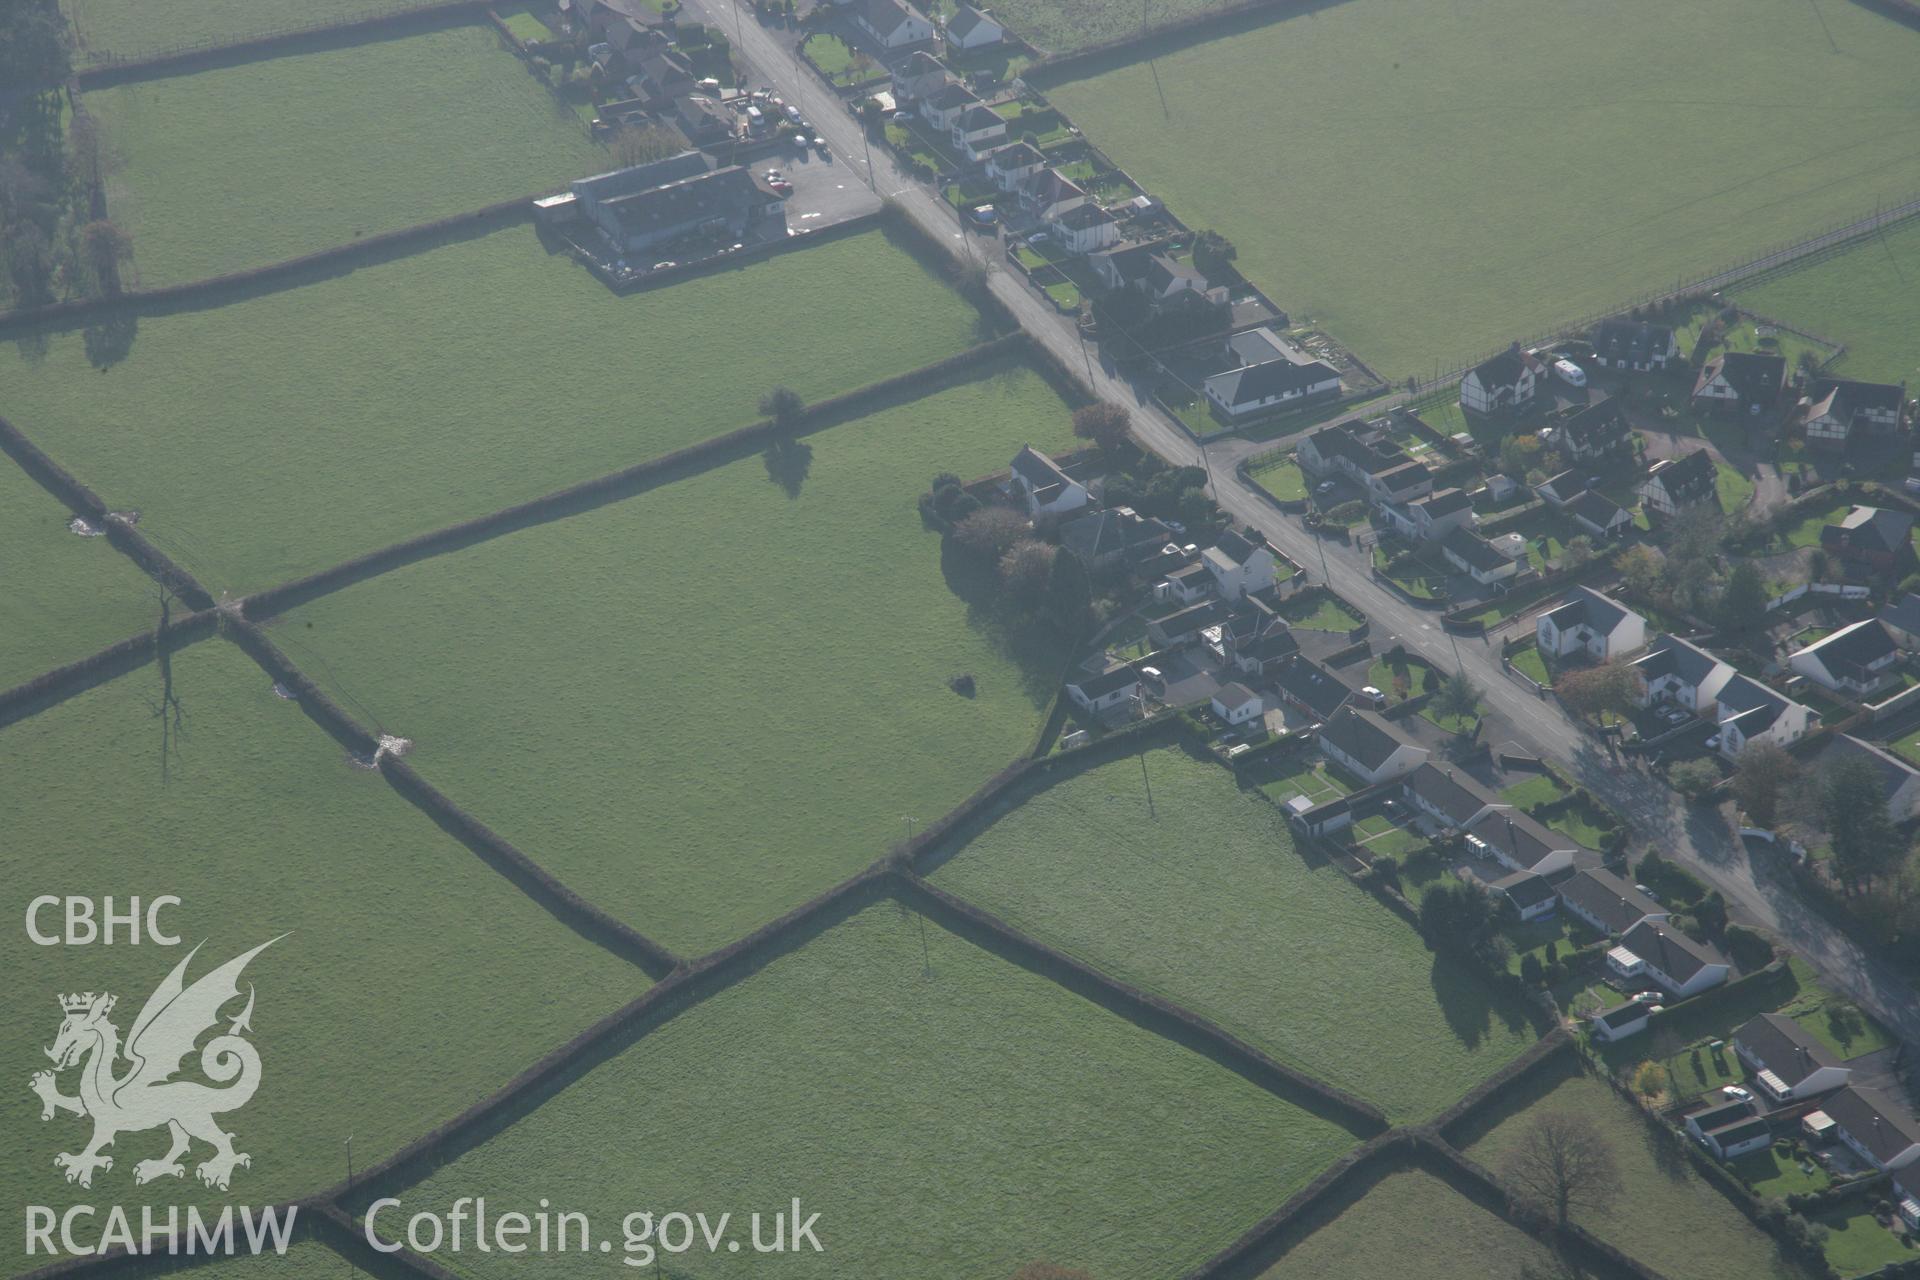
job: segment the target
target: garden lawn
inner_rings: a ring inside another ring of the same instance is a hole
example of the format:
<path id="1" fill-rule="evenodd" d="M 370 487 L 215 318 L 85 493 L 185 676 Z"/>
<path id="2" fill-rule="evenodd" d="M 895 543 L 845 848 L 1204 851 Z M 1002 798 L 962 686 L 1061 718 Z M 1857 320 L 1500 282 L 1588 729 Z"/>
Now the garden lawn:
<path id="1" fill-rule="evenodd" d="M 253 1038 L 264 1062 L 262 1087 L 245 1109 L 222 1119 L 254 1162 L 234 1175 L 234 1197 L 264 1205 L 317 1191 L 340 1177 L 345 1133 L 364 1168 L 453 1117 L 650 984 L 645 974 L 560 923 L 392 790 L 378 774 L 358 767 L 234 645 L 210 638 L 170 656 L 173 713 L 162 718 L 163 668 L 148 664 L 1 730 L 0 874 L 29 894 L 180 896 L 161 921 L 189 945 L 204 943 L 190 978 L 278 936 L 245 972 L 257 991 Z M 151 1201 L 224 1202 L 192 1176 L 134 1187 L 134 1162 L 164 1153 L 165 1133 L 123 1134 L 89 1193 L 62 1183 L 51 1158 L 85 1142 L 81 1121 L 66 1115 L 41 1125 L 38 1103 L 24 1087 L 59 1024 L 52 993 L 80 989 L 115 993 L 117 1026 L 126 1034 L 145 999 L 186 952 L 145 945 L 73 949 L 32 945 L 17 917 L 0 948 L 7 979 L 0 1007 L 18 1032 L 0 1054 L 0 1070 L 21 1085 L 0 1102 L 0 1121 L 20 1138 L 0 1170 L 0 1190 L 11 1202 L 62 1205 L 105 1195 L 130 1208 Z M 23 1271 L 17 1235 L 0 1247 L 10 1272 Z"/>
<path id="2" fill-rule="evenodd" d="M 793 498 L 755 455 L 596 510 L 401 568 L 300 609 L 278 627 L 318 677 L 418 743 L 412 760 L 426 777 L 578 892 L 673 949 L 694 956 L 733 941 L 870 863 L 906 833 L 902 818 L 936 819 L 1029 747 L 1064 667 L 1059 654 L 1023 668 L 943 580 L 940 537 L 922 526 L 915 500 L 934 473 L 985 474 L 1027 442 L 1044 449 L 1070 441 L 1070 414 L 1050 387 L 1024 364 L 1004 363 L 966 384 L 803 438 L 812 458 Z M 947 687 L 960 674 L 976 678 L 971 698 Z"/>
<path id="3" fill-rule="evenodd" d="M 1276 803 L 1283 805 L 1295 796 L 1304 796 L 1316 805 L 1351 793 L 1354 787 L 1329 763 L 1307 756 L 1286 761 L 1279 766 L 1287 771 L 1256 783 L 1260 790 Z"/>
<path id="4" fill-rule="evenodd" d="M 1537 683 L 1543 685 L 1550 685 L 1552 680 L 1539 649 L 1532 644 L 1512 654 L 1511 659 L 1514 667 Z"/>
<path id="5" fill-rule="evenodd" d="M 1552 775 L 1543 773 L 1528 778 L 1524 781 L 1504 788 L 1501 792 L 1502 799 L 1518 808 L 1527 809 L 1536 804 L 1553 802 L 1565 795 L 1566 791 Z"/>
<path id="6" fill-rule="evenodd" d="M 1440 678 L 1430 664 L 1416 658 L 1395 662 L 1383 656 L 1373 662 L 1367 671 L 1366 684 L 1383 691 L 1391 702 L 1399 702 L 1426 692 L 1430 679 L 1433 688 L 1438 689 Z"/>
<path id="7" fill-rule="evenodd" d="M 1824 1249 L 1828 1261 L 1843 1279 L 1875 1272 L 1891 1263 L 1911 1261 L 1915 1256 L 1914 1250 L 1903 1244 L 1897 1235 L 1883 1227 L 1874 1217 L 1869 1207 L 1857 1204 L 1849 1214 L 1845 1208 L 1814 1216 L 1815 1220 L 1830 1232 Z"/>
<path id="8" fill-rule="evenodd" d="M 1294 1230 L 1310 1228 L 1310 1233 L 1261 1274 L 1260 1280 L 1328 1280 L 1335 1277 L 1394 1277 L 1398 1280 L 1469 1280 L 1555 1274 L 1552 1255 L 1547 1248 L 1424 1169 L 1394 1171 L 1372 1185 L 1359 1200 L 1339 1195 L 1331 1215 L 1325 1210 L 1311 1213 Z"/>
<path id="9" fill-rule="evenodd" d="M 1249 476 L 1278 501 L 1305 501 L 1307 494 L 1306 482 L 1301 470 L 1290 455 L 1285 455 L 1249 468 Z"/>
<path id="10" fill-rule="evenodd" d="M 1280 613 L 1296 629 L 1345 633 L 1359 626 L 1365 619 L 1327 594 L 1318 594 L 1301 603 L 1282 603 Z"/>
<path id="11" fill-rule="evenodd" d="M 227 44 L 268 34 L 366 18 L 423 6 L 434 0 L 60 0 L 80 46 L 76 63 L 113 55 L 128 59 L 200 44 Z"/>
<path id="12" fill-rule="evenodd" d="M 1831 1183 L 1830 1178 L 1816 1164 L 1809 1173 L 1794 1156 L 1783 1154 L 1770 1146 L 1729 1161 L 1727 1166 L 1752 1188 L 1757 1195 L 1784 1197 L 1791 1194 L 1810 1194 L 1825 1190 Z"/>
<path id="13" fill-rule="evenodd" d="M 585 271 L 544 251 L 530 230 L 514 228 L 219 308 L 140 319 L 129 356 L 103 375 L 90 368 L 82 333 L 55 333 L 41 359 L 0 348 L 0 401 L 12 421 L 116 508 L 141 511 L 141 528 L 215 592 L 243 594 L 423 532 L 639 462 L 755 421 L 760 396 L 779 383 L 814 401 L 948 356 L 977 339 L 977 314 L 916 259 L 877 231 L 841 238 L 656 290 L 616 297 Z M 753 316 L 805 316 L 814 341 L 798 341 L 775 324 L 742 326 Z"/>
<path id="14" fill-rule="evenodd" d="M 937 870 L 936 882 L 1111 974 L 1194 1009 L 1283 1060 L 1367 1098 L 1399 1121 L 1425 1118 L 1444 1108 L 1534 1040 L 1520 1009 L 1503 1006 L 1472 974 L 1428 952 L 1413 929 L 1331 867 L 1300 857 L 1278 806 L 1238 789 L 1226 769 L 1171 748 L 1147 756 L 1156 813 L 1147 815 L 1138 760 L 1128 758 L 1085 772 L 1027 800 Z"/>
<path id="15" fill-rule="evenodd" d="M 1920 279 L 1920 219 L 1911 219 L 1877 236 L 1864 239 L 1846 252 L 1777 274 L 1737 291 L 1739 305 L 1844 343 L 1845 351 L 1830 371 L 1836 376 L 1883 382 L 1920 382 L 1920 300 L 1913 282 Z"/>
<path id="16" fill-rule="evenodd" d="M 0 599 L 5 599 L 4 623 L 0 623 L 0 689 L 8 688 L 152 627 L 159 621 L 160 589 L 104 537 L 80 537 L 67 528 L 73 515 L 6 457 L 0 454 Z"/>
<path id="17" fill-rule="evenodd" d="M 1625 1191 L 1606 1212 L 1575 1212 L 1575 1220 L 1633 1257 L 1666 1274 L 1697 1280 L 1803 1280 L 1807 1274 L 1781 1255 L 1771 1238 L 1754 1227 L 1731 1202 L 1694 1173 L 1681 1151 L 1664 1149 L 1634 1108 L 1600 1081 L 1574 1074 L 1546 1074 L 1508 1091 L 1506 1105 L 1489 1118 L 1499 1120 L 1491 1131 L 1464 1146 L 1470 1156 L 1496 1171 L 1504 1167 L 1534 1117 L 1550 1112 L 1590 1118 L 1609 1140 Z"/>
<path id="18" fill-rule="evenodd" d="M 1851 503 L 1841 502 L 1824 511 L 1816 511 L 1784 529 L 1785 542 L 1793 548 L 1819 547 L 1823 529 L 1829 524 L 1839 521 L 1851 508 Z"/>
<path id="19" fill-rule="evenodd" d="M 592 143 L 571 113 L 525 72 L 490 25 L 476 24 L 306 54 L 271 58 L 100 89 L 83 97 L 121 166 L 110 174 L 108 200 L 116 223 L 131 236 L 135 265 L 145 286 L 182 283 L 350 243 L 360 237 L 557 189 L 568 180 L 614 167 L 608 152 Z"/>
<path id="20" fill-rule="evenodd" d="M 785 1209 L 798 1196 L 825 1251 L 783 1254 L 776 1269 L 790 1277 L 1003 1276 L 1041 1258 L 1117 1279 L 1185 1274 L 1268 1213 L 1355 1142 L 1349 1133 L 1274 1097 L 1206 1057 L 1139 1028 L 1042 976 L 976 947 L 893 901 L 869 907 L 655 1029 L 505 1130 L 402 1194 L 409 1212 L 485 1189 L 491 1200 L 531 1204 L 540 1196 L 612 1225 L 637 1206 L 734 1213 L 734 1235 L 749 1239 L 748 1214 Z M 564 1256 L 509 1258 L 466 1253 L 461 1269 L 476 1278 L 578 1274 L 584 1264 Z M 746 1248 L 689 1262 L 700 1276 L 768 1275 L 768 1264 Z M 628 1151 L 642 1159 L 582 1159 L 588 1151 Z"/>
<path id="21" fill-rule="evenodd" d="M 1195 225 L 1213 228 L 1237 244 L 1237 266 L 1289 311 L 1342 339 L 1388 380 L 1455 367 L 1555 324 L 1596 313 L 1907 197 L 1920 144 L 1920 104 L 1909 92 L 1920 33 L 1864 7 L 1755 6 L 1743 0 L 1706 0 L 1677 7 L 1657 0 L 1563 6 L 1545 23 L 1531 0 L 1487 0 L 1465 12 L 1416 0 L 1331 5 L 1185 47 L 1176 36 L 1137 61 L 1050 89 L 1050 97 L 1112 160 Z M 1753 85 L 1798 86 L 1766 99 L 1768 128 L 1728 134 L 1727 113 L 1754 105 Z M 999 15 L 1045 44 L 1056 38 L 1028 12 L 1064 9 L 1062 0 L 1026 0 Z M 1093 10 L 1103 24 L 1133 27 L 1139 16 L 1113 0 Z M 1512 128 L 1513 121 L 1549 117 L 1553 128 Z M 1232 122 L 1264 120 L 1279 127 L 1252 131 Z"/>
<path id="22" fill-rule="evenodd" d="M 1745 507 L 1753 498 L 1755 490 L 1754 481 L 1725 461 L 1715 461 L 1717 494 L 1722 510 L 1730 513 Z"/>

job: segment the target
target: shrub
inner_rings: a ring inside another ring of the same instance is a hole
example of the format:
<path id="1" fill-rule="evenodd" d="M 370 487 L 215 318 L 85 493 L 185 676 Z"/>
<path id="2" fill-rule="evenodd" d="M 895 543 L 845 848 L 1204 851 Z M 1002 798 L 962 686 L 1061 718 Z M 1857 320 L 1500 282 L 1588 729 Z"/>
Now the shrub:
<path id="1" fill-rule="evenodd" d="M 1670 771 L 1669 779 L 1673 787 L 1688 799 L 1697 802 L 1706 796 L 1720 780 L 1720 772 L 1712 762 L 1705 760 L 1688 760 L 1674 766 Z"/>
<path id="2" fill-rule="evenodd" d="M 1538 956 L 1529 953 L 1521 959 L 1520 974 L 1522 981 L 1532 986 L 1539 986 L 1543 982 L 1544 976 L 1543 967 Z"/>

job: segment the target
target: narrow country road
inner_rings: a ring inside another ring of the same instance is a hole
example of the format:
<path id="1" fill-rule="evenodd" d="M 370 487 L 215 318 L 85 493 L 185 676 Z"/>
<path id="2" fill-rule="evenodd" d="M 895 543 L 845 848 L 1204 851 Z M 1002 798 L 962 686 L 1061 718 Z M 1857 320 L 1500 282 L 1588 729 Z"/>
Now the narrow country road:
<path id="1" fill-rule="evenodd" d="M 1509 726 L 1522 749 L 1557 761 L 1601 799 L 1626 816 L 1638 843 L 1675 859 L 1722 893 L 1735 920 L 1761 926 L 1804 955 L 1824 982 L 1868 1010 L 1920 1051 L 1920 998 L 1900 974 L 1871 957 L 1802 901 L 1777 853 L 1750 854 L 1723 814 L 1690 808 L 1661 780 L 1610 756 L 1606 748 L 1574 723 L 1552 698 L 1541 698 L 1502 671 L 1495 641 L 1447 636 L 1436 613 L 1417 608 L 1371 579 L 1369 551 L 1319 540 L 1298 521 L 1285 516 L 1236 474 L 1238 461 L 1286 442 L 1227 439 L 1203 446 L 1082 343 L 1076 326 L 1022 280 L 995 266 L 989 245 L 961 228 L 954 208 L 925 185 L 911 179 L 884 148 L 868 148 L 862 127 L 845 105 L 737 0 L 692 0 L 735 37 L 743 54 L 776 90 L 809 117 L 856 178 L 870 181 L 877 193 L 892 200 L 958 259 L 988 262 L 990 288 L 1026 331 L 1068 367 L 1082 371 L 1100 398 L 1129 407 L 1137 439 L 1173 464 L 1208 467 L 1215 501 L 1233 517 L 1256 528 L 1312 576 L 1324 578 L 1369 616 L 1376 641 L 1396 640 L 1443 670 L 1463 669 Z"/>

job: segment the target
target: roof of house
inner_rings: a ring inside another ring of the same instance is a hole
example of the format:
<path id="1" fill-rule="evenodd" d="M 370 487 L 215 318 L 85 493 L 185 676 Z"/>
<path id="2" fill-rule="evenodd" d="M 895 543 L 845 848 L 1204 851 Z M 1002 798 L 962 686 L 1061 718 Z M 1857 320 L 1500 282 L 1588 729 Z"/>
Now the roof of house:
<path id="1" fill-rule="evenodd" d="M 1557 628 L 1564 630 L 1570 627 L 1584 624 L 1600 634 L 1609 636 L 1625 619 L 1637 615 L 1606 595 L 1585 586 L 1574 586 L 1562 603 L 1547 614 Z"/>
<path id="2" fill-rule="evenodd" d="M 1676 505 L 1717 496 L 1716 468 L 1710 455 L 1705 449 L 1696 449 L 1678 458 L 1663 460 L 1655 464 L 1648 474 L 1648 483 L 1658 483 Z"/>
<path id="3" fill-rule="evenodd" d="M 937 73 L 952 74 L 939 58 L 923 49 L 911 53 L 904 62 L 901 74 L 908 78 L 914 78 Z"/>
<path id="4" fill-rule="evenodd" d="M 1317 360 L 1302 364 L 1280 359 L 1216 374 L 1206 379 L 1204 385 L 1206 390 L 1228 405 L 1255 403 L 1274 397 L 1300 392 L 1339 379 L 1340 375 L 1332 366 Z"/>
<path id="5" fill-rule="evenodd" d="M 1772 1131 L 1764 1117 L 1752 1116 L 1705 1132 L 1717 1144 L 1724 1148 L 1770 1136 Z"/>
<path id="6" fill-rule="evenodd" d="M 1412 744 L 1395 730 L 1391 724 L 1374 711 L 1347 706 L 1339 709 L 1323 725 L 1319 737 L 1322 745 L 1330 745 L 1342 755 L 1370 771 L 1385 765 L 1397 751 Z"/>
<path id="7" fill-rule="evenodd" d="M 1331 716 L 1352 694 L 1352 689 L 1323 668 L 1304 657 L 1296 656 L 1273 673 L 1274 684 L 1284 693 L 1302 704 L 1323 720 Z"/>
<path id="8" fill-rule="evenodd" d="M 1532 869 L 1553 853 L 1577 850 L 1581 848 L 1575 840 L 1545 826 L 1524 812 L 1503 806 L 1486 814 L 1466 828 L 1469 833 L 1522 868 Z"/>
<path id="9" fill-rule="evenodd" d="M 1467 774 L 1450 766 L 1442 767 L 1428 761 L 1414 770 L 1405 778 L 1404 787 L 1408 795 L 1417 797 L 1457 826 L 1461 826 L 1470 821 L 1485 807 L 1498 804 L 1495 798 Z"/>
<path id="10" fill-rule="evenodd" d="M 1218 689 L 1213 700 L 1230 711 L 1234 711 L 1249 703 L 1261 701 L 1259 695 L 1238 682 L 1229 682 Z"/>
<path id="11" fill-rule="evenodd" d="M 1733 1099 L 1702 1108 L 1685 1116 L 1685 1120 L 1692 1123 L 1703 1132 L 1710 1131 L 1753 1117 L 1754 1109 L 1751 1100 Z"/>
<path id="12" fill-rule="evenodd" d="M 1045 155 L 1031 144 L 1022 140 L 998 149 L 991 154 L 988 163 L 999 171 L 1008 172 L 1042 166 L 1046 161 Z"/>
<path id="13" fill-rule="evenodd" d="M 1833 735 L 1819 757 L 1823 760 L 1861 759 L 1873 768 L 1881 783 L 1883 795 L 1890 798 L 1920 774 L 1914 766 L 1877 745 L 1850 735 Z"/>
<path id="14" fill-rule="evenodd" d="M 1749 738 L 1771 726 L 1788 708 L 1797 704 L 1745 675 L 1736 673 L 1712 694 L 1719 706 L 1719 721 L 1720 725 L 1737 724 L 1742 734 Z"/>
<path id="15" fill-rule="evenodd" d="M 1447 488 L 1435 492 L 1414 502 L 1411 506 L 1424 512 L 1432 519 L 1439 520 L 1457 512 L 1471 507 L 1471 499 L 1465 492 L 1457 488 Z"/>
<path id="16" fill-rule="evenodd" d="M 1032 194 L 1035 200 L 1043 207 L 1075 199 L 1085 199 L 1086 192 L 1079 185 L 1063 175 L 1057 167 L 1049 167 L 1034 179 Z"/>
<path id="17" fill-rule="evenodd" d="M 1004 130 L 1007 126 L 1006 120 L 984 104 L 976 104 L 965 109 L 955 121 L 954 128 L 963 133 L 978 133 L 997 129 Z"/>
<path id="18" fill-rule="evenodd" d="M 1596 354 L 1615 360 L 1642 361 L 1654 350 L 1668 350 L 1673 338 L 1671 327 L 1648 322 L 1623 319 L 1604 320 L 1594 331 L 1591 338 Z"/>
<path id="19" fill-rule="evenodd" d="M 1566 502 L 1565 509 L 1572 514 L 1582 518 L 1603 529 L 1621 522 L 1623 518 L 1630 521 L 1631 515 L 1620 505 L 1596 490 L 1585 489 Z"/>
<path id="20" fill-rule="evenodd" d="M 1159 628 L 1163 634 L 1171 636 L 1186 635 L 1223 620 L 1229 612 L 1219 599 L 1206 599 L 1150 620 L 1150 625 Z"/>
<path id="21" fill-rule="evenodd" d="M 1260 552 L 1268 549 L 1264 536 L 1249 528 L 1243 532 L 1230 529 L 1224 531 L 1215 539 L 1214 548 L 1222 552 L 1229 561 L 1236 565 L 1244 565 Z"/>
<path id="22" fill-rule="evenodd" d="M 966 107 L 980 102 L 978 95 L 957 80 L 948 83 L 926 99 L 927 105 L 942 111 Z"/>
<path id="23" fill-rule="evenodd" d="M 711 171 L 716 166 L 712 158 L 697 150 L 688 150 L 649 163 L 608 172 L 573 181 L 568 185 L 576 196 L 585 200 L 608 200 L 646 190 L 671 182 Z"/>
<path id="24" fill-rule="evenodd" d="M 1519 871 L 1492 883 L 1491 889 L 1506 896 L 1517 908 L 1523 910 L 1554 899 L 1557 895 L 1550 883 L 1542 876 L 1530 871 Z"/>
<path id="25" fill-rule="evenodd" d="M 1868 665 L 1896 653 L 1899 648 L 1884 625 L 1876 618 L 1870 618 L 1846 626 L 1796 651 L 1791 657 L 1812 656 L 1837 675 L 1848 674 L 1865 676 Z"/>
<path id="26" fill-rule="evenodd" d="M 1870 383 L 1835 379 L 1818 379 L 1811 384 L 1808 395 L 1809 403 L 1806 415 L 1809 419 L 1831 416 L 1851 424 L 1856 414 L 1863 412 L 1899 413 L 1904 399 L 1903 385 Z"/>
<path id="27" fill-rule="evenodd" d="M 1068 688 L 1076 688 L 1087 698 L 1096 699 L 1138 683 L 1139 674 L 1135 664 L 1122 664 L 1099 674 L 1067 681 Z"/>
<path id="28" fill-rule="evenodd" d="M 1615 442 L 1625 439 L 1631 431 L 1617 399 L 1610 398 L 1583 408 L 1558 423 L 1558 429 L 1563 439 L 1576 449 L 1589 450 L 1611 447 Z"/>
<path id="29" fill-rule="evenodd" d="M 1606 1026 L 1610 1030 L 1614 1030 L 1643 1021 L 1649 1017 L 1651 1011 L 1649 1005 L 1643 1002 L 1627 1002 L 1603 1011 L 1593 1016 L 1592 1020 Z"/>
<path id="30" fill-rule="evenodd" d="M 1262 326 L 1231 335 L 1227 340 L 1227 347 L 1241 365 L 1252 365 L 1278 359 L 1294 359 L 1296 352 L 1268 327 Z"/>
<path id="31" fill-rule="evenodd" d="M 632 234 L 668 230 L 683 224 L 726 215 L 761 202 L 776 202 L 781 199 L 760 174 L 739 166 L 730 166 L 601 202 L 614 213 L 623 229 Z"/>
<path id="32" fill-rule="evenodd" d="M 1886 625 L 1908 634 L 1920 634 L 1920 594 L 1908 593 L 1881 611 L 1878 617 Z"/>
<path id="33" fill-rule="evenodd" d="M 690 140 L 706 135 L 717 134 L 731 136 L 733 128 L 733 117 L 712 99 L 703 96 L 683 95 L 674 101 L 676 122 Z"/>
<path id="34" fill-rule="evenodd" d="M 1821 538 L 1822 545 L 1899 554 L 1908 548 L 1915 519 L 1907 513 L 1891 509 L 1855 505 L 1841 521 L 1823 527 Z"/>
<path id="35" fill-rule="evenodd" d="M 1633 666 L 1649 681 L 1668 675 L 1675 675 L 1684 683 L 1697 689 L 1708 683 L 1727 664 L 1687 641 L 1666 632 L 1654 637 L 1647 653 L 1633 662 Z"/>
<path id="36" fill-rule="evenodd" d="M 1734 1031 L 1734 1038 L 1789 1087 L 1794 1087 L 1820 1069 L 1839 1065 L 1839 1060 L 1821 1043 L 1792 1019 L 1776 1013 L 1761 1013 Z"/>
<path id="37" fill-rule="evenodd" d="M 1565 901 L 1599 920 L 1610 934 L 1623 933 L 1648 916 L 1664 914 L 1664 908 L 1625 880 L 1602 868 L 1580 870 L 1560 886 L 1560 896 Z"/>
<path id="38" fill-rule="evenodd" d="M 1151 260 L 1160 250 L 1160 243 L 1156 241 L 1121 244 L 1090 255 L 1090 261 L 1097 263 L 1105 262 L 1123 285 L 1144 278 Z"/>
<path id="39" fill-rule="evenodd" d="M 1130 507 L 1100 508 L 1063 524 L 1060 530 L 1061 545 L 1088 560 L 1120 552 L 1142 543 L 1162 543 L 1172 536 L 1171 531 L 1158 519 L 1142 517 Z"/>
<path id="40" fill-rule="evenodd" d="M 948 34 L 962 40 L 983 24 L 991 21 L 984 12 L 965 4 L 960 4 L 946 25 Z M 1000 25 L 996 22 L 991 22 L 995 27 Z"/>
<path id="41" fill-rule="evenodd" d="M 1753 352 L 1726 351 L 1714 356 L 1703 366 L 1696 382 L 1696 392 L 1718 377 L 1722 377 L 1743 401 L 1764 401 L 1777 395 L 1785 380 L 1786 359 L 1779 355 Z"/>
<path id="42" fill-rule="evenodd" d="M 1431 472 L 1425 464 L 1417 461 L 1407 461 L 1386 466 L 1368 468 L 1376 480 L 1391 493 L 1399 493 L 1412 490 L 1424 483 L 1431 484 Z"/>
<path id="43" fill-rule="evenodd" d="M 1463 527 L 1458 527 L 1449 532 L 1441 541 L 1442 548 L 1456 556 L 1471 569 L 1484 572 L 1496 570 L 1511 562 L 1484 538 Z"/>
<path id="44" fill-rule="evenodd" d="M 1710 965 L 1724 965 L 1728 962 L 1709 946 L 1696 942 L 1665 921 L 1646 920 L 1633 927 L 1621 938 L 1620 945 L 1677 982 L 1684 983 Z"/>
<path id="45" fill-rule="evenodd" d="M 1056 218 L 1058 224 L 1070 230 L 1078 230 L 1113 223 L 1116 218 L 1104 208 L 1091 202 L 1076 206 Z"/>
<path id="46" fill-rule="evenodd" d="M 1840 1090 L 1821 1103 L 1821 1108 L 1857 1142 L 1882 1161 L 1897 1157 L 1908 1148 L 1920 1142 L 1920 1127 L 1906 1109 L 1878 1090 L 1855 1085 Z"/>
<path id="47" fill-rule="evenodd" d="M 1537 357 L 1515 345 L 1474 367 L 1471 371 L 1483 387 L 1514 386 L 1528 369 L 1538 370 L 1542 367 Z"/>
<path id="48" fill-rule="evenodd" d="M 884 35 L 890 35 L 907 22 L 920 15 L 901 0 L 857 0 L 859 16 L 874 30 Z"/>
<path id="49" fill-rule="evenodd" d="M 1049 457 L 1028 445 L 1023 447 L 1010 463 L 1011 473 L 1037 490 L 1050 485 L 1068 483 L 1070 479 L 1061 467 Z"/>

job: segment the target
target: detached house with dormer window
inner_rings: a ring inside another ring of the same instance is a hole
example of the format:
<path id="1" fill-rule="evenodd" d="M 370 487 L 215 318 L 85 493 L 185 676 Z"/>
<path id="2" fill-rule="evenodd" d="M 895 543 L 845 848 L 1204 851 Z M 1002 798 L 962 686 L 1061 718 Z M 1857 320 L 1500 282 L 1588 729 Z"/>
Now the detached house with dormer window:
<path id="1" fill-rule="evenodd" d="M 1651 516 L 1670 518 L 1694 506 L 1710 502 L 1718 506 L 1717 472 L 1711 456 L 1705 449 L 1697 449 L 1676 459 L 1665 459 L 1655 463 L 1637 489 Z"/>
<path id="2" fill-rule="evenodd" d="M 1536 356 L 1515 344 L 1512 348 L 1476 366 L 1461 379 L 1458 402 L 1468 412 L 1484 416 L 1494 416 L 1517 412 L 1530 406 L 1536 398 L 1539 382 L 1545 375 L 1545 367 Z"/>
<path id="3" fill-rule="evenodd" d="M 1595 362 L 1604 368 L 1637 372 L 1655 372 L 1666 369 L 1679 355 L 1672 327 L 1643 321 L 1616 319 L 1603 322 L 1595 329 L 1591 337 Z"/>
<path id="4" fill-rule="evenodd" d="M 1727 351 L 1708 360 L 1696 378 L 1692 399 L 1696 408 L 1728 415 L 1754 416 L 1776 406 L 1786 382 L 1787 363 L 1783 356 L 1763 353 Z"/>
<path id="5" fill-rule="evenodd" d="M 1017 454 L 1010 465 L 1012 487 L 1024 498 L 1029 517 L 1081 509 L 1089 503 L 1091 497 L 1085 486 L 1071 476 L 1049 457 L 1027 446 Z"/>
<path id="6" fill-rule="evenodd" d="M 1603 594 L 1583 586 L 1574 587 L 1561 605 L 1540 615 L 1536 622 L 1536 643 L 1540 651 L 1562 659 L 1581 652 L 1603 663 L 1640 649 L 1646 642 L 1645 618 Z"/>
<path id="7" fill-rule="evenodd" d="M 1843 447 L 1854 440 L 1894 435 L 1900 427 L 1905 399 L 1905 384 L 1878 384 L 1832 379 L 1818 379 L 1813 382 L 1800 409 L 1801 421 L 1807 443 Z"/>

